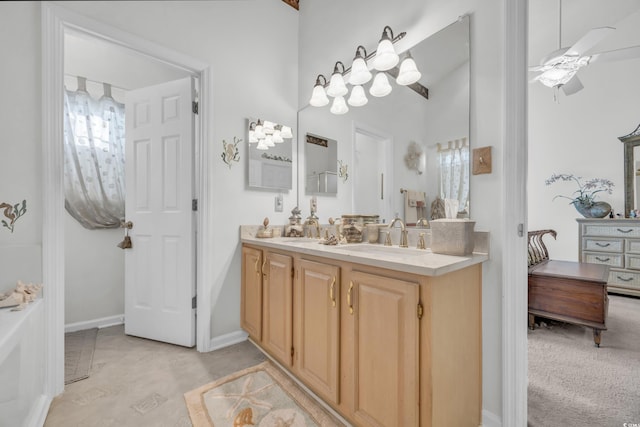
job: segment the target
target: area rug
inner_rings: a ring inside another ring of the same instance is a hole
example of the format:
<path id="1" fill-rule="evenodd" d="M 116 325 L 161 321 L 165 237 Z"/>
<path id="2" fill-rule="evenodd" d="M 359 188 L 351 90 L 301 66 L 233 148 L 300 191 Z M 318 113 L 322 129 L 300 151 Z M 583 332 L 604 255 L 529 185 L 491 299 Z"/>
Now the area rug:
<path id="1" fill-rule="evenodd" d="M 90 329 L 67 333 L 65 333 L 65 384 L 69 384 L 83 379 L 88 378 L 92 364 L 98 328 Z"/>
<path id="2" fill-rule="evenodd" d="M 577 426 L 620 427 L 626 425 L 640 425 L 640 299 L 609 294 L 610 299 L 607 322 L 608 330 L 602 332 L 601 348 L 594 347 L 591 329 L 574 325 L 542 319 L 538 328 L 528 334 L 529 383 L 528 388 L 528 426 L 533 427 L 568 427 Z"/>
<path id="3" fill-rule="evenodd" d="M 328 412 L 270 361 L 266 361 L 185 393 L 185 399 L 191 421 L 195 427 L 237 427 L 250 426 L 267 427 L 286 426 L 290 427 L 309 426 L 343 426 L 340 422 Z"/>

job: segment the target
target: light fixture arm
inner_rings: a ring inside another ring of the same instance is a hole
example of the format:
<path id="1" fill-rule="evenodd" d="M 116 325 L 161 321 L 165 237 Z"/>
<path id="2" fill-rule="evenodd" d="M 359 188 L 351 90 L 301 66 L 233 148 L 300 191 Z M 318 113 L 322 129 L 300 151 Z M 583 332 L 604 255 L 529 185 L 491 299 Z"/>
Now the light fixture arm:
<path id="1" fill-rule="evenodd" d="M 320 74 L 319 74 L 316 79 L 316 81 L 315 85 L 318 85 L 327 86 L 328 83 L 324 75 Z M 320 81 L 321 77 L 323 81 L 323 82 Z"/>
<path id="2" fill-rule="evenodd" d="M 338 73 L 344 75 L 346 71 L 345 72 L 345 67 L 343 63 L 341 61 L 337 61 L 334 66 L 333 74 Z M 341 72 L 339 69 L 339 65 L 341 66 L 342 70 Z"/>

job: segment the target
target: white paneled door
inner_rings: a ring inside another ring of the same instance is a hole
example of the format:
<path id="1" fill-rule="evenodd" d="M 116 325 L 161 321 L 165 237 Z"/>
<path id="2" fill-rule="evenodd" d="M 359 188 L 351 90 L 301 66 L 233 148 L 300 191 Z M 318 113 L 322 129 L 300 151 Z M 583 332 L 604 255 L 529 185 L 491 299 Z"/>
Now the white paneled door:
<path id="1" fill-rule="evenodd" d="M 192 111 L 194 88 L 193 78 L 187 78 L 127 92 L 126 101 L 126 220 L 133 224 L 129 231 L 132 247 L 125 250 L 125 334 L 191 347 L 195 345 L 195 310 L 191 301 L 195 296 L 195 244 L 194 213 L 192 209 L 193 181 L 194 115 Z"/>

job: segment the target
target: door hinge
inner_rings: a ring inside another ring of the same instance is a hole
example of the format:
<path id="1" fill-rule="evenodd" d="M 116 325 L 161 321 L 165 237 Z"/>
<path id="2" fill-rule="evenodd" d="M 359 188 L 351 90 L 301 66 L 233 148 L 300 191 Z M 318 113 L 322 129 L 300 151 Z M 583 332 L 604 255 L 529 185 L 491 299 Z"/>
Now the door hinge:
<path id="1" fill-rule="evenodd" d="M 198 211 L 198 199 L 192 199 L 192 211 Z"/>
<path id="2" fill-rule="evenodd" d="M 197 101 L 192 101 L 192 112 L 197 115 L 198 113 L 199 108 L 197 107 L 199 106 Z"/>
<path id="3" fill-rule="evenodd" d="M 192 299 L 192 309 L 196 309 L 197 307 L 197 296 L 193 296 Z"/>
<path id="4" fill-rule="evenodd" d="M 421 319 L 423 317 L 423 313 L 424 311 L 423 307 L 421 303 L 418 303 L 417 308 L 417 315 L 418 319 Z"/>

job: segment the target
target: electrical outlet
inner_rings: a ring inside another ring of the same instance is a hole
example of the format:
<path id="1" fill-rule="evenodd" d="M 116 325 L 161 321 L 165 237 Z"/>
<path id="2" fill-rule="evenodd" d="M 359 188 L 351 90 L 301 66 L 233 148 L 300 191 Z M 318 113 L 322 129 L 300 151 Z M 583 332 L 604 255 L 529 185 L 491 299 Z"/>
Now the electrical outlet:
<path id="1" fill-rule="evenodd" d="M 283 210 L 283 196 L 282 194 L 278 194 L 275 198 L 275 212 L 282 212 Z"/>

